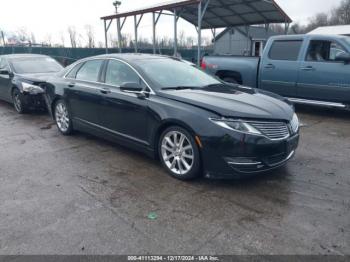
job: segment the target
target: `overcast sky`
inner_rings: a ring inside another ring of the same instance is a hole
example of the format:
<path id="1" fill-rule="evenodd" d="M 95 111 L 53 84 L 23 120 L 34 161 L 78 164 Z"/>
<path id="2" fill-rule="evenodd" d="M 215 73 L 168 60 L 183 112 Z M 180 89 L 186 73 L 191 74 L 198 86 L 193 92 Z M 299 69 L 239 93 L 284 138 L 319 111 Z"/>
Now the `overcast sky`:
<path id="1" fill-rule="evenodd" d="M 76 27 L 79 32 L 84 38 L 84 25 L 93 25 L 98 41 L 103 41 L 103 27 L 100 18 L 101 16 L 113 14 L 114 8 L 112 5 L 113 0 L 10 0 L 8 1 L 1 1 L 0 28 L 5 31 L 16 31 L 20 28 L 25 28 L 29 31 L 34 33 L 38 42 L 43 41 L 51 36 L 53 42 L 61 42 L 61 34 L 68 38 L 67 28 L 72 25 Z M 329 13 L 331 9 L 339 4 L 342 0 L 275 0 L 295 22 L 306 23 L 310 17 L 319 12 L 325 12 Z M 122 0 L 122 5 L 119 11 L 124 11 L 163 2 L 159 0 Z M 163 16 L 160 21 L 158 32 L 159 36 L 166 35 L 172 37 L 173 33 L 172 20 L 170 17 Z M 151 33 L 151 16 L 145 16 L 140 25 L 140 34 L 144 37 L 148 37 Z M 195 36 L 196 31 L 193 26 L 183 20 L 179 24 L 179 31 L 183 30 L 187 36 L 191 35 Z M 130 18 L 126 25 L 123 33 L 133 34 L 133 19 Z M 110 32 L 116 31 L 114 22 Z M 209 31 L 203 34 L 209 36 Z M 68 39 L 65 43 L 68 44 Z"/>

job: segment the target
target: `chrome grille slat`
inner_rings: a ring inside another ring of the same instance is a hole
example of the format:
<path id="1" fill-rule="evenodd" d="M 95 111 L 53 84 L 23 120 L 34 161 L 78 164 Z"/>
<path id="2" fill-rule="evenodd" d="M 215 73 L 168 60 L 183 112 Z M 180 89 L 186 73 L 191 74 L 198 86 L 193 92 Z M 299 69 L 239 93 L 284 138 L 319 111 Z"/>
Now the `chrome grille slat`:
<path id="1" fill-rule="evenodd" d="M 250 125 L 259 130 L 262 134 L 270 139 L 275 140 L 285 139 L 286 138 L 290 136 L 290 132 L 287 124 L 282 122 L 249 122 Z"/>

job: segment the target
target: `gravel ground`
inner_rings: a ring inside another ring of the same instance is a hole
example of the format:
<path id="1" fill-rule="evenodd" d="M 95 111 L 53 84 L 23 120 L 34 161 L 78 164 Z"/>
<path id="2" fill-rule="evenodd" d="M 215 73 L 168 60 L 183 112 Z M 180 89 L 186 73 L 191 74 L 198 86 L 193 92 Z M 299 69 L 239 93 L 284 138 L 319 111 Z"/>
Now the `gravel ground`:
<path id="1" fill-rule="evenodd" d="M 285 167 L 268 174 L 247 180 L 235 181 L 217 181 L 202 179 L 188 183 L 169 178 L 157 162 L 133 151 L 81 133 L 71 137 L 62 137 L 44 112 L 18 116 L 10 105 L 0 102 L 0 254 L 200 254 L 350 254 L 350 113 L 335 110 L 303 107 L 296 108 L 303 124 L 300 147 L 295 158 Z"/>

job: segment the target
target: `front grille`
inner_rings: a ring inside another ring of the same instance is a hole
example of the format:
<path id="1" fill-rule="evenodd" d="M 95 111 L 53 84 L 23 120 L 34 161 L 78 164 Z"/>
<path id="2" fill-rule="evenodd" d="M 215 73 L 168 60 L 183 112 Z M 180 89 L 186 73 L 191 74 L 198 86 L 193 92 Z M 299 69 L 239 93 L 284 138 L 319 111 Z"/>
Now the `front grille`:
<path id="1" fill-rule="evenodd" d="M 288 127 L 286 123 L 280 122 L 249 122 L 250 125 L 257 129 L 264 135 L 270 139 L 275 140 L 279 140 L 287 138 L 290 135 Z"/>

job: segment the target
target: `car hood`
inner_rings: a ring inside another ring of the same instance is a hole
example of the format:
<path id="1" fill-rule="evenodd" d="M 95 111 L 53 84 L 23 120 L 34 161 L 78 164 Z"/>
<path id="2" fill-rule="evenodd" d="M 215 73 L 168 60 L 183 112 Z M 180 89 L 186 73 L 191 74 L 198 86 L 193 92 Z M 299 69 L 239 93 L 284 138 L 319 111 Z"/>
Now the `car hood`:
<path id="1" fill-rule="evenodd" d="M 283 120 L 288 121 L 292 119 L 294 112 L 293 108 L 281 99 L 275 98 L 265 93 L 260 93 L 258 90 L 247 88 L 247 92 L 230 87 L 230 88 L 217 88 L 198 90 L 200 89 L 188 90 L 163 90 L 159 92 L 160 96 L 202 108 L 215 113 L 223 117 L 257 119 Z"/>
<path id="2" fill-rule="evenodd" d="M 33 82 L 33 83 L 40 82 L 46 82 L 48 79 L 58 73 L 36 73 L 34 74 L 18 74 L 17 76 L 18 78 Z"/>

